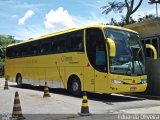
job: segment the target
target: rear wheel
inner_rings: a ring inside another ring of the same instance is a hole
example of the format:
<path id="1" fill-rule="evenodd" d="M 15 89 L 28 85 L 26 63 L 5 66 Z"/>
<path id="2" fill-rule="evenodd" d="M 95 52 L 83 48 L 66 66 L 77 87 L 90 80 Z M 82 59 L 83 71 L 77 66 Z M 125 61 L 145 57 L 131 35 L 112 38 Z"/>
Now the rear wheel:
<path id="1" fill-rule="evenodd" d="M 18 87 L 22 87 L 22 78 L 20 74 L 18 74 L 16 78 L 17 85 Z"/>
<path id="2" fill-rule="evenodd" d="M 77 96 L 79 96 L 81 93 L 81 85 L 80 81 L 78 77 L 72 77 L 71 80 L 69 90 L 70 91 L 72 95 Z"/>

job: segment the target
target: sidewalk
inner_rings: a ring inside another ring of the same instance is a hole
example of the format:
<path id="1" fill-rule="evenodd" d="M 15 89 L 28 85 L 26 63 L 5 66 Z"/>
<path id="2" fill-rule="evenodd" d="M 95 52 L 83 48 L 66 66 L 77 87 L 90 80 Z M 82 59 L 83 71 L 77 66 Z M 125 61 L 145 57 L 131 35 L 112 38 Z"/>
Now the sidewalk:
<path id="1" fill-rule="evenodd" d="M 158 106 L 156 107 L 142 108 L 131 109 L 121 110 L 119 111 L 121 112 L 129 114 L 160 114 L 160 106 Z"/>

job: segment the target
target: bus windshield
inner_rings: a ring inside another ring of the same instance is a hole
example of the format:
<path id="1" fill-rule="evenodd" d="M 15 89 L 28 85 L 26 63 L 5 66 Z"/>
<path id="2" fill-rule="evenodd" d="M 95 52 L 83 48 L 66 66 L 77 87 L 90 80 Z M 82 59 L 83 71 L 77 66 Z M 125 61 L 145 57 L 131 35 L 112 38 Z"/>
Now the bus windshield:
<path id="1" fill-rule="evenodd" d="M 106 37 L 111 39 L 115 41 L 116 47 L 116 56 L 112 57 L 110 57 L 110 71 L 111 73 L 115 73 L 129 75 L 140 75 L 145 74 L 145 58 L 142 45 L 141 45 L 138 34 L 135 33 L 122 30 L 110 28 L 106 28 L 104 29 Z"/>

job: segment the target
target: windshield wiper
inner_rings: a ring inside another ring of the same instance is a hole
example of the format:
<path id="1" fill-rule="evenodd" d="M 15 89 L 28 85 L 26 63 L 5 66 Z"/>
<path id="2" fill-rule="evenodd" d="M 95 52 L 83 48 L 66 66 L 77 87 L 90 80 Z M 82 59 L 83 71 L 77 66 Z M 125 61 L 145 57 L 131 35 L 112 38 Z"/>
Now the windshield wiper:
<path id="1" fill-rule="evenodd" d="M 132 57 L 131 58 L 132 66 L 132 70 L 131 75 L 132 73 L 135 74 L 135 69 L 136 65 L 135 67 L 136 63 L 136 59 L 137 57 L 138 64 L 141 70 L 142 75 L 144 73 L 142 67 L 140 63 L 140 59 L 139 59 L 138 55 L 142 49 L 142 47 L 140 48 L 139 49 L 136 55 L 136 57 L 133 53 L 134 48 L 133 50 L 131 46 L 129 46 Z M 138 74 L 137 72 L 136 74 Z M 128 72 L 128 71 L 127 70 L 127 72 Z"/>
<path id="2" fill-rule="evenodd" d="M 140 63 L 140 58 L 137 56 L 139 55 L 135 56 L 132 56 L 130 62 L 131 60 L 131 66 L 129 63 L 128 68 L 127 72 L 126 70 L 126 75 L 130 69 L 129 70 L 129 66 L 133 67 L 131 69 L 131 74 L 135 74 L 135 69 L 136 65 L 137 65 L 136 62 L 138 62 L 138 66 L 139 66 L 141 70 L 141 74 L 143 74 L 144 74 L 142 66 Z M 137 74 L 141 75 L 139 73 L 136 73 Z"/>
<path id="3" fill-rule="evenodd" d="M 134 69 L 133 66 L 134 65 L 133 62 L 133 56 L 131 56 L 129 62 L 132 62 L 132 66 L 131 64 L 128 64 L 128 66 L 127 70 L 125 74 L 129 75 L 131 75 L 132 74 Z M 127 73 L 130 71 L 131 71 L 130 74 Z"/>
<path id="4" fill-rule="evenodd" d="M 138 63 L 140 67 L 142 74 L 144 74 L 144 72 L 140 63 L 140 59 L 138 55 L 142 49 L 142 46 L 138 51 L 136 56 L 138 60 Z"/>

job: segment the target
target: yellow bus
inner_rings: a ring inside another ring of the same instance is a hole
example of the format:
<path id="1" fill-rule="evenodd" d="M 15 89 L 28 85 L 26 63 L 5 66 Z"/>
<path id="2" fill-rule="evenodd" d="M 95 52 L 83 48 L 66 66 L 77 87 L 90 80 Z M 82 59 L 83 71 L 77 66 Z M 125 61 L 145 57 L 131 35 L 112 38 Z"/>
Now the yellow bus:
<path id="1" fill-rule="evenodd" d="M 38 38 L 29 40 L 14 44 L 8 46 L 6 50 L 5 69 L 5 79 L 10 81 L 17 82 L 17 84 L 20 88 L 23 84 L 44 85 L 45 80 L 50 88 L 64 88 L 70 91 L 74 95 L 79 95 L 83 91 L 87 91 L 92 92 L 109 94 L 113 93 L 136 92 L 142 92 L 146 90 L 147 84 L 147 80 L 145 64 L 145 59 L 144 50 L 142 44 L 140 43 L 138 33 L 134 31 L 125 28 L 107 25 L 99 25 L 95 25 L 77 28 L 70 29 L 42 36 Z M 156 52 L 152 45 L 147 45 L 148 48 L 152 48 L 156 56 Z"/>

